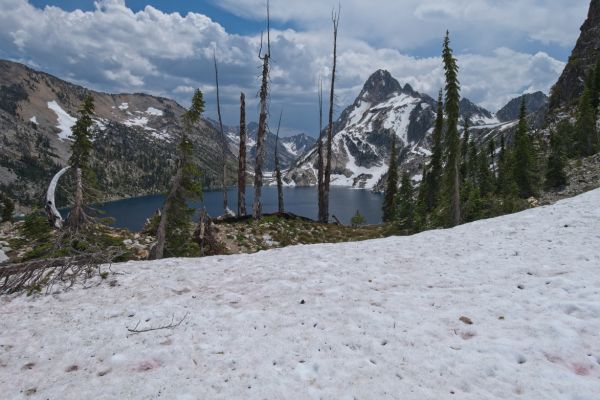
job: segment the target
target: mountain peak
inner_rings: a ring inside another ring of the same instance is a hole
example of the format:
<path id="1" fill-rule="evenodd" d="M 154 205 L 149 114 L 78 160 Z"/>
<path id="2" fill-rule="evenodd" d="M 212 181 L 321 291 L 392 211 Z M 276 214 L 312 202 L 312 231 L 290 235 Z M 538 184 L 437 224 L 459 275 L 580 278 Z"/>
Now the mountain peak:
<path id="1" fill-rule="evenodd" d="M 392 94 L 403 90 L 399 82 L 386 70 L 379 69 L 367 79 L 359 96 L 359 99 L 372 103 L 380 102 L 385 100 Z"/>

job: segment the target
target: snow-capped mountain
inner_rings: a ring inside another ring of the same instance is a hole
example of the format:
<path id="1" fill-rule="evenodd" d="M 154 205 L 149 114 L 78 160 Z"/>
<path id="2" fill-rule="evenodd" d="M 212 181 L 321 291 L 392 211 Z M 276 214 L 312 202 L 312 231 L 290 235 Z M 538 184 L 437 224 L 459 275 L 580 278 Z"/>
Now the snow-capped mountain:
<path id="1" fill-rule="evenodd" d="M 402 86 L 388 71 L 377 70 L 366 82 L 355 102 L 343 111 L 334 126 L 334 134 L 332 166 L 332 185 L 350 186 L 359 188 L 378 189 L 384 183 L 382 179 L 387 171 L 392 141 L 395 136 L 398 149 L 400 169 L 411 171 L 414 180 L 419 181 L 422 167 L 430 155 L 430 136 L 435 119 L 436 101 L 428 95 L 417 92 L 408 84 Z M 286 174 L 285 181 L 291 185 L 312 185 L 316 183 L 316 147 L 298 160 L 295 167 Z M 504 125 L 489 111 L 473 103 L 467 99 L 463 99 L 460 104 L 460 110 L 463 121 L 468 116 L 471 125 L 477 127 L 480 131 L 500 128 Z"/>
<path id="2" fill-rule="evenodd" d="M 279 138 L 278 151 L 281 169 L 287 169 L 291 167 L 297 159 L 314 146 L 316 139 L 303 133 L 291 136 Z M 250 168 L 253 168 L 256 160 L 256 145 L 258 130 L 258 124 L 254 122 L 247 123 L 247 136 L 246 140 L 247 150 L 247 161 Z M 274 155 L 276 140 L 276 134 L 270 131 L 267 134 L 265 142 L 265 158 L 264 167 L 266 171 L 273 171 L 275 166 Z M 239 127 L 224 126 L 224 130 L 228 140 L 231 152 L 237 156 L 239 152 Z M 211 121 L 210 122 L 217 126 L 217 122 Z"/>

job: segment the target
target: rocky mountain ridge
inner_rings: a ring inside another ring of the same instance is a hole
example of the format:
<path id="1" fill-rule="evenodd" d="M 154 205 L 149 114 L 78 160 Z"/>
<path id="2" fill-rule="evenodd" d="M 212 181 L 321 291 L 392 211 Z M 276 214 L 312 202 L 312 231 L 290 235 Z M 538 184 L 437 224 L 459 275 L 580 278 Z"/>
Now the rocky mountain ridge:
<path id="1" fill-rule="evenodd" d="M 165 191 L 173 171 L 176 157 L 177 139 L 182 131 L 180 117 L 185 109 L 173 100 L 142 94 L 110 94 L 93 91 L 10 61 L 0 61 L 0 160 L 0 189 L 16 200 L 20 206 L 39 206 L 44 191 L 52 175 L 65 165 L 70 153 L 70 128 L 74 123 L 78 114 L 78 108 L 86 95 L 91 94 L 95 102 L 93 166 L 106 199 L 128 197 Z M 218 182 L 220 175 L 220 136 L 212 125 L 202 120 L 191 134 L 197 159 L 204 173 L 204 184 L 211 187 Z M 231 178 L 235 177 L 235 156 L 231 154 L 230 160 Z"/>
<path id="2" fill-rule="evenodd" d="M 586 20 L 580 28 L 581 32 L 567 64 L 558 81 L 551 90 L 550 108 L 553 110 L 563 107 L 573 105 L 582 93 L 583 91 L 585 79 L 599 60 L 600 56 L 600 0 L 591 0 L 590 6 Z"/>
<path id="3" fill-rule="evenodd" d="M 286 169 L 290 168 L 298 158 L 315 145 L 316 139 L 304 133 L 301 133 L 286 137 L 280 136 L 277 148 L 281 168 Z M 254 168 L 256 157 L 256 143 L 258 131 L 258 124 L 255 122 L 251 122 L 246 125 L 247 135 L 246 141 L 247 149 L 247 162 L 250 169 Z M 276 134 L 268 130 L 265 141 L 265 154 L 264 167 L 265 171 L 273 171 L 275 168 L 275 155 Z M 236 157 L 239 153 L 239 126 L 223 126 L 229 145 L 230 150 Z M 216 127 L 218 126 L 216 122 L 209 120 Z"/>

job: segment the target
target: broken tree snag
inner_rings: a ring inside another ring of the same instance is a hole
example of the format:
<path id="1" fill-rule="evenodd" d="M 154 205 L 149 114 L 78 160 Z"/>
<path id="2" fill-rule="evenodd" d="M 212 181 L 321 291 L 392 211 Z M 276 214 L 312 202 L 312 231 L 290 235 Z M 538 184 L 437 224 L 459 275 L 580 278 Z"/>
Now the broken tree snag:
<path id="1" fill-rule="evenodd" d="M 275 170 L 277 186 L 278 196 L 278 212 L 282 215 L 284 212 L 284 204 L 283 189 L 282 176 L 279 163 L 278 150 L 278 146 L 279 134 L 283 110 L 282 108 L 279 118 L 276 136 L 275 151 Z"/>
<path id="2" fill-rule="evenodd" d="M 253 215 L 254 219 L 260 219 L 262 214 L 261 197 L 263 178 L 262 170 L 265 154 L 265 140 L 267 125 L 267 114 L 268 86 L 269 74 L 270 44 L 270 20 L 269 1 L 267 1 L 267 51 L 262 56 L 263 36 L 261 33 L 261 47 L 259 51 L 259 58 L 263 61 L 261 89 L 259 94 L 260 100 L 260 107 L 259 126 L 257 136 L 256 158 L 255 167 L 255 181 L 254 179 L 255 192 L 253 206 Z"/>
<path id="3" fill-rule="evenodd" d="M 62 228 L 63 222 L 62 216 L 56 207 L 56 203 L 55 199 L 56 188 L 60 179 L 67 171 L 71 167 L 67 166 L 67 167 L 62 168 L 59 172 L 55 174 L 51 181 L 47 191 L 45 209 L 50 225 L 57 229 Z"/>
<path id="4" fill-rule="evenodd" d="M 223 127 L 220 104 L 220 94 L 219 87 L 218 68 L 216 54 L 216 49 L 214 49 L 213 55 L 215 74 L 216 87 L 217 107 L 217 111 L 220 131 L 221 137 L 222 159 L 222 183 L 223 203 L 224 215 L 228 215 L 228 199 L 226 182 L 227 178 L 227 165 L 226 161 L 227 153 L 227 145 Z"/>
<path id="5" fill-rule="evenodd" d="M 323 91 L 322 78 L 320 75 L 318 85 L 318 93 L 319 115 L 319 130 L 317 152 L 317 171 L 318 175 L 317 179 L 318 187 L 318 222 L 327 223 L 324 211 L 324 205 L 323 178 L 324 171 L 323 148 L 323 137 L 322 133 L 323 129 L 322 125 L 323 119 Z"/>
<path id="6" fill-rule="evenodd" d="M 176 175 L 173 178 L 171 184 L 171 188 L 167 197 L 165 203 L 161 212 L 161 216 L 156 235 L 157 237 L 157 243 L 151 250 L 150 259 L 158 260 L 163 258 L 166 241 L 166 231 L 168 220 L 168 212 L 171 207 L 175 193 L 180 190 L 182 177 L 182 172 L 181 167 L 178 167 Z"/>
<path id="7" fill-rule="evenodd" d="M 327 136 L 327 148 L 326 163 L 324 175 L 323 202 L 323 222 L 327 223 L 329 219 L 329 196 L 330 184 L 332 156 L 333 128 L 333 111 L 335 79 L 336 74 L 337 52 L 337 40 L 340 12 L 340 6 L 338 6 L 337 14 L 334 10 L 332 13 L 333 31 L 333 65 L 332 70 L 329 103 L 329 114 Z"/>
<path id="8" fill-rule="evenodd" d="M 242 216 L 246 215 L 245 193 L 246 181 L 246 128 L 245 105 L 245 94 L 242 92 L 240 96 L 240 128 L 239 135 L 240 133 L 239 154 L 238 177 L 238 216 Z"/>
<path id="9" fill-rule="evenodd" d="M 200 246 L 201 256 L 208 256 L 212 255 L 223 254 L 224 250 L 222 244 L 217 240 L 216 229 L 213 221 L 208 214 L 205 207 L 200 212 L 200 220 L 194 232 L 193 237 L 194 241 Z M 232 218 L 240 218 L 238 217 L 229 217 Z"/>
<path id="10" fill-rule="evenodd" d="M 83 181 L 82 172 L 81 168 L 75 168 L 75 198 L 74 205 L 69 214 L 66 221 L 66 225 L 71 229 L 75 231 L 79 230 L 85 223 L 87 219 L 87 215 L 85 214 L 83 200 Z"/>

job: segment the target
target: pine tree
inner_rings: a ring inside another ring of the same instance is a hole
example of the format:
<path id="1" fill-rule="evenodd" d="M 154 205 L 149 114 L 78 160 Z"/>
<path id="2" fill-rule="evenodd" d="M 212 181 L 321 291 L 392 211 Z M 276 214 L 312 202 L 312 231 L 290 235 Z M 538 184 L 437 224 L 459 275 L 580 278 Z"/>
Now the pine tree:
<path id="1" fill-rule="evenodd" d="M 511 152 L 506 146 L 505 137 L 501 135 L 500 142 L 500 151 L 498 155 L 497 166 L 496 192 L 499 196 L 504 197 L 513 193 L 514 185 L 513 175 L 512 171 Z"/>
<path id="2" fill-rule="evenodd" d="M 437 103 L 437 111 L 435 124 L 432 136 L 432 154 L 427 174 L 423 176 L 425 193 L 425 200 L 428 212 L 432 211 L 437 207 L 440 194 L 441 178 L 442 174 L 443 146 L 444 113 L 443 96 L 442 90 L 440 90 Z"/>
<path id="3" fill-rule="evenodd" d="M 463 137 L 461 145 L 461 165 L 460 169 L 461 175 L 461 182 L 464 182 L 467 178 L 469 166 L 468 154 L 470 142 L 469 122 L 469 118 L 465 116 L 464 126 L 464 130 Z"/>
<path id="4" fill-rule="evenodd" d="M 489 154 L 492 171 L 492 175 L 495 180 L 496 172 L 496 167 L 495 150 L 496 152 L 495 146 L 495 142 L 493 138 L 491 138 L 488 143 L 488 154 Z"/>
<path id="5" fill-rule="evenodd" d="M 482 151 L 478 154 L 477 161 L 477 180 L 479 191 L 480 196 L 484 198 L 491 194 L 494 189 L 494 183 L 493 174 L 490 168 L 490 161 L 486 151 Z"/>
<path id="6" fill-rule="evenodd" d="M 534 169 L 535 171 L 533 152 L 533 148 L 531 140 L 529 136 L 526 117 L 527 113 L 524 98 L 521 103 L 519 121 L 517 131 L 515 136 L 514 151 L 514 180 L 517 186 L 519 196 L 523 198 L 528 198 L 535 195 Z"/>
<path id="7" fill-rule="evenodd" d="M 577 120 L 575 127 L 575 131 L 578 155 L 583 156 L 592 156 L 597 150 L 598 139 L 596 129 L 596 121 L 595 114 L 592 103 L 592 89 L 589 84 L 587 84 L 580 99 L 579 104 Z"/>
<path id="8" fill-rule="evenodd" d="M 460 198 L 460 142 L 458 130 L 460 93 L 460 87 L 458 79 L 458 66 L 452 50 L 450 47 L 449 32 L 447 32 L 444 42 L 443 49 L 443 59 L 446 83 L 445 107 L 447 118 L 447 129 L 445 145 L 446 151 L 446 167 L 445 171 L 446 189 L 446 193 L 449 199 L 447 213 L 447 221 L 449 226 L 454 226 L 459 225 L 461 221 Z"/>
<path id="9" fill-rule="evenodd" d="M 184 128 L 179 145 L 179 157 L 177 163 L 177 171 L 171 182 L 171 187 L 166 199 L 157 231 L 157 243 L 153 250 L 153 258 L 160 259 L 164 256 L 179 256 L 196 255 L 192 238 L 192 217 L 195 211 L 187 205 L 188 200 L 202 199 L 202 187 L 201 172 L 193 160 L 193 152 L 194 148 L 189 136 L 194 126 L 198 122 L 205 107 L 203 96 L 201 90 L 196 90 L 192 100 L 192 105 L 182 116 Z"/>
<path id="10" fill-rule="evenodd" d="M 74 174 L 75 188 L 75 195 L 74 204 L 66 220 L 66 226 L 75 231 L 83 227 L 88 219 L 84 209 L 85 205 L 84 190 L 86 187 L 90 188 L 95 186 L 95 178 L 90 166 L 92 146 L 92 135 L 91 128 L 93 124 L 92 116 L 94 113 L 94 103 L 91 95 L 86 95 L 79 111 L 80 115 L 72 129 L 72 134 L 73 142 L 71 146 L 71 155 L 69 161 L 69 165 Z"/>
<path id="11" fill-rule="evenodd" d="M 0 193 L 0 198 L 2 205 L 2 211 L 0 220 L 3 222 L 8 222 L 12 221 L 13 217 L 13 214 L 15 210 L 15 205 L 13 201 L 7 196 Z"/>
<path id="12" fill-rule="evenodd" d="M 550 141 L 551 151 L 547 163 L 547 167 L 545 179 L 545 187 L 547 190 L 560 189 L 567 185 L 567 178 L 564 169 L 565 165 L 564 160 L 563 148 L 561 138 L 554 132 L 551 133 Z"/>
<path id="13" fill-rule="evenodd" d="M 600 57 L 599 57 L 593 72 L 592 95 L 591 103 L 595 114 L 596 118 L 598 118 L 598 113 L 600 112 L 599 107 L 600 109 Z"/>
<path id="14" fill-rule="evenodd" d="M 414 227 L 415 212 L 414 191 L 409 174 L 405 171 L 402 176 L 401 187 L 397 197 L 397 224 L 399 229 L 405 231 L 412 231 Z"/>
<path id="15" fill-rule="evenodd" d="M 414 230 L 418 232 L 425 230 L 427 227 L 427 220 L 428 210 L 427 206 L 426 197 L 428 192 L 427 183 L 425 177 L 427 177 L 427 166 L 423 166 L 422 175 L 423 178 L 419 187 L 415 209 L 415 223 Z"/>
<path id="16" fill-rule="evenodd" d="M 398 187 L 397 157 L 396 148 L 396 138 L 394 134 L 392 142 L 391 152 L 387 176 L 386 186 L 382 208 L 383 216 L 383 222 L 392 222 L 396 216 L 396 198 Z"/>

